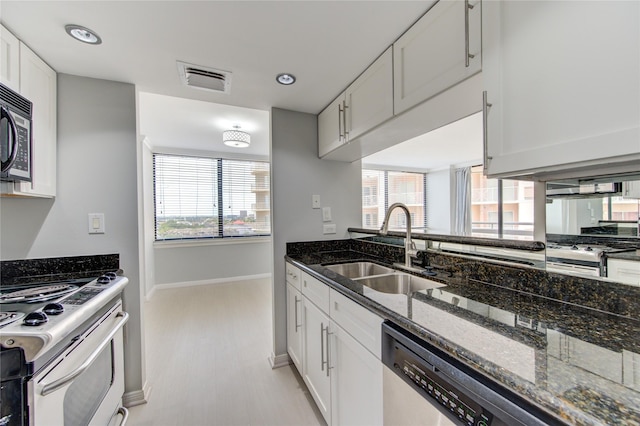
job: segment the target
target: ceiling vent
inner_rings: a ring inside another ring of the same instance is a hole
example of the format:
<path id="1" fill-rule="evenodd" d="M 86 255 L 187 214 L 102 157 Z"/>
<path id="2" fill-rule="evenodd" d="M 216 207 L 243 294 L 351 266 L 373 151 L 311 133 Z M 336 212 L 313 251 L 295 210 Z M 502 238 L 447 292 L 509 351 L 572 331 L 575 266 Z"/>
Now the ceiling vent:
<path id="1" fill-rule="evenodd" d="M 182 82 L 187 86 L 215 92 L 228 94 L 230 92 L 231 78 L 231 72 L 210 68 L 204 67 L 183 62 L 177 60 L 178 71 Z"/>

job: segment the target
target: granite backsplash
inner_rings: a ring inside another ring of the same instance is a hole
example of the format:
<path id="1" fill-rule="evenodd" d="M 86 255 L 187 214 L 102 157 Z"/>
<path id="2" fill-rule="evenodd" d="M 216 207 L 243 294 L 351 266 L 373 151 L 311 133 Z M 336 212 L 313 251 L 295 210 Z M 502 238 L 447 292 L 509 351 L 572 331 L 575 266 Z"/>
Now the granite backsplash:
<path id="1" fill-rule="evenodd" d="M 38 282 L 48 282 L 78 278 L 97 277 L 108 271 L 115 271 L 119 269 L 119 254 L 106 254 L 104 255 L 93 255 L 46 258 L 0 261 L 0 285 L 4 286 L 17 285 Z"/>
<path id="2" fill-rule="evenodd" d="M 505 265 L 428 250 L 420 253 L 426 264 L 433 267 L 437 275 L 432 278 L 463 283 L 472 280 L 491 286 L 497 286 L 611 313 L 619 316 L 640 319 L 640 288 L 611 282 L 548 272 L 535 268 Z M 337 240 L 287 243 L 287 256 L 299 259 L 306 264 L 331 263 L 333 258 L 342 260 L 347 259 L 354 261 L 360 259 L 376 260 L 388 264 L 404 262 L 404 247 L 357 239 Z"/>

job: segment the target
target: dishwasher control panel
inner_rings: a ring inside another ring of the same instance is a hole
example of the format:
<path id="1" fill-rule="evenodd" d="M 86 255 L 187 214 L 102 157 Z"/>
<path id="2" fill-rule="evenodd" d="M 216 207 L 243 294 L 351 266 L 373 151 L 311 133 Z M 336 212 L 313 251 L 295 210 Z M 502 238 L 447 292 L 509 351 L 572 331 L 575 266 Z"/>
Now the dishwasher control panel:
<path id="1" fill-rule="evenodd" d="M 396 342 L 398 346 L 394 356 L 393 368 L 399 373 L 423 395 L 436 401 L 454 415 L 458 417 L 462 424 L 470 426 L 491 426 L 493 416 L 479 404 L 464 393 L 454 385 L 438 374 L 437 368 L 425 361 L 413 356 L 411 352 Z"/>

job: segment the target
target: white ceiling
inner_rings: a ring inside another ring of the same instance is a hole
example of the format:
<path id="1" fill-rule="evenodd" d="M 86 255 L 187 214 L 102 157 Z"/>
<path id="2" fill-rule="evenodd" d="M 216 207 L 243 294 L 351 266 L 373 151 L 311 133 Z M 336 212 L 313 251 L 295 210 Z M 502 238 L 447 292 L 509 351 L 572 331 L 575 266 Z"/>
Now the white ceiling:
<path id="1" fill-rule="evenodd" d="M 478 113 L 402 143 L 367 157 L 362 160 L 363 167 L 374 167 L 395 168 L 400 170 L 409 171 L 413 170 L 420 171 L 438 170 L 452 166 L 465 166 L 482 164 L 482 113 Z"/>
<path id="2" fill-rule="evenodd" d="M 150 144 L 155 150 L 172 152 L 176 149 L 192 151 L 193 153 L 204 152 L 211 152 L 265 157 L 269 157 L 270 120 L 268 111 L 225 105 L 214 103 L 141 92 L 138 97 L 139 101 L 139 132 L 147 137 Z M 240 126 L 240 130 L 247 132 L 251 135 L 251 147 L 241 149 L 225 146 L 222 141 L 222 134 L 224 130 L 232 129 L 236 125 Z"/>
<path id="3" fill-rule="evenodd" d="M 237 123 L 252 135 L 252 147 L 235 153 L 268 156 L 268 111 L 274 107 L 317 114 L 426 11 L 434 1 L 376 1 L 301 0 L 279 1 L 26 1 L 1 0 L 0 21 L 58 72 L 135 84 L 139 92 L 140 132 L 156 147 L 177 147 L 197 151 L 229 151 L 220 143 L 222 131 Z M 179 78 L 176 64 L 177 60 L 232 72 L 231 94 L 218 94 L 183 86 Z M 64 26 L 71 23 L 81 25 L 96 31 L 104 41 L 101 45 L 92 46 L 73 40 L 64 32 Z M 291 72 L 299 80 L 292 86 L 281 86 L 274 81 L 279 72 Z M 436 157 L 432 149 L 426 158 Z"/>

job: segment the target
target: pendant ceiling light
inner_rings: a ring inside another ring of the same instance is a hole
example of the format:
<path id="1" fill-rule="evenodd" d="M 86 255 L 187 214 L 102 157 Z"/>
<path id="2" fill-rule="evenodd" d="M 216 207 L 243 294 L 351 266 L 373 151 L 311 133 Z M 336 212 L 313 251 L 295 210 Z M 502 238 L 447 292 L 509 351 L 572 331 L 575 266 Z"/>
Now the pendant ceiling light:
<path id="1" fill-rule="evenodd" d="M 227 130 L 223 132 L 223 141 L 225 145 L 237 148 L 246 148 L 250 146 L 250 134 L 239 130 L 241 126 L 234 126 L 234 130 Z"/>

